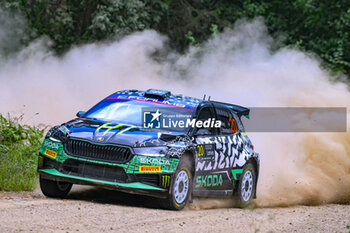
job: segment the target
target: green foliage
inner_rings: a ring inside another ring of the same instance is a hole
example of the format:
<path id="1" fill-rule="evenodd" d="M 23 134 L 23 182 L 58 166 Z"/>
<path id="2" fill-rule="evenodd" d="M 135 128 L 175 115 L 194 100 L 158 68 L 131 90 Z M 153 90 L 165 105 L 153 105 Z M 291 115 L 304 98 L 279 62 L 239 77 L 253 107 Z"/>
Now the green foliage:
<path id="1" fill-rule="evenodd" d="M 91 0 L 70 1 L 54 0 L 38 0 L 34 1 L 14 0 L 6 0 L 0 2 L 0 7 L 10 11 L 18 11 L 25 15 L 29 25 L 32 30 L 29 36 L 25 42 L 27 43 L 41 36 L 47 36 L 54 42 L 53 47 L 56 52 L 61 53 L 68 50 L 73 45 L 77 45 L 90 42 L 94 42 L 111 38 L 118 34 L 124 34 L 139 30 L 155 28 L 160 21 L 168 5 L 160 0 L 103 0 L 99 1 Z"/>
<path id="2" fill-rule="evenodd" d="M 160 1 L 147 1 L 113 0 L 104 0 L 98 4 L 95 11 L 91 16 L 91 25 L 87 29 L 85 36 L 89 38 L 104 39 L 112 35 L 129 33 L 138 30 L 142 30 L 151 28 L 159 23 L 164 10 L 168 6 Z"/>
<path id="3" fill-rule="evenodd" d="M 251 19 L 256 17 L 263 16 L 270 32 L 273 36 L 285 35 L 285 44 L 292 45 L 314 53 L 321 57 L 334 71 L 342 71 L 350 74 L 350 1 L 346 0 L 340 0 L 335 2 L 326 0 L 308 0 L 286 1 L 279 0 L 271 1 L 253 1 L 249 0 L 235 1 L 224 0 L 220 1 L 211 0 L 191 1 L 180 0 L 178 1 L 173 1 L 169 7 L 170 15 L 174 16 L 169 20 L 172 30 L 179 33 L 174 34 L 170 32 L 164 31 L 178 47 L 185 48 L 188 43 L 192 44 L 192 40 L 189 40 L 186 32 L 192 32 L 191 36 L 199 43 L 207 40 L 214 31 L 213 25 L 218 25 L 216 28 L 216 33 L 226 27 L 230 27 L 239 19 L 244 18 Z M 186 35 L 186 43 L 181 42 L 179 38 L 179 34 Z"/>
<path id="4" fill-rule="evenodd" d="M 103 0 L 99 1 L 89 0 L 76 0 L 72 1 L 56 0 L 37 0 L 33 1 L 17 0 L 4 0 L 0 2 L 0 7 L 8 11 L 19 11 L 27 20 L 31 32 L 26 32 L 22 40 L 27 43 L 41 36 L 48 36 L 54 43 L 53 47 L 58 54 L 67 51 L 72 45 L 76 45 L 110 39 L 116 36 L 130 33 L 139 30 L 154 29 L 167 35 L 170 39 L 170 45 L 180 51 L 185 51 L 189 45 L 197 45 L 208 39 L 213 34 L 217 34 L 226 27 L 231 27 L 238 19 L 245 18 L 250 19 L 261 16 L 265 19 L 269 32 L 274 36 L 284 35 L 285 39 L 284 44 L 295 46 L 307 51 L 311 51 L 319 56 L 335 71 L 342 71 L 350 75 L 350 1 L 346 0 L 331 1 L 327 0 L 304 0 L 286 1 L 280 0 L 268 1 L 256 0 L 258 1 L 246 0 L 235 1 L 229 0 L 196 0 L 192 1 L 182 0 L 173 1 L 169 0 Z"/>
<path id="5" fill-rule="evenodd" d="M 35 127 L 19 124 L 18 122 L 21 118 L 17 119 L 13 119 L 9 115 L 7 119 L 0 114 L 0 190 L 11 191 L 9 190 L 20 191 L 32 190 L 35 188 L 37 180 L 37 164 L 38 152 L 41 145 L 44 132 L 44 129 L 39 129 Z"/>
<path id="6" fill-rule="evenodd" d="M 194 37 L 193 36 L 192 32 L 190 30 L 185 36 L 188 41 L 189 41 L 191 45 L 196 46 L 198 45 L 198 43 Z"/>
<path id="7" fill-rule="evenodd" d="M 265 14 L 262 14 L 265 18 L 270 31 L 272 33 L 284 32 L 287 36 L 286 41 L 287 44 L 296 44 L 308 51 L 311 51 L 318 55 L 326 62 L 327 62 L 334 71 L 342 71 L 350 73 L 350 46 L 348 42 L 350 38 L 350 2 L 342 0 L 334 2 L 323 0 L 300 0 L 285 4 L 277 4 L 277 2 L 272 2 L 267 6 Z"/>
<path id="8" fill-rule="evenodd" d="M 219 32 L 218 25 L 214 24 L 211 24 L 210 31 L 213 35 L 217 35 Z"/>

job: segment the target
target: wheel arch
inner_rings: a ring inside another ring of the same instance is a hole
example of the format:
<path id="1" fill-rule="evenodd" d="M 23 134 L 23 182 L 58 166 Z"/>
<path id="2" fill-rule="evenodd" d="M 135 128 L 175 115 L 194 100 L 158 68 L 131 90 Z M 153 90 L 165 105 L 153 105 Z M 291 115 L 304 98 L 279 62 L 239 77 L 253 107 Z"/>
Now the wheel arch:
<path id="1" fill-rule="evenodd" d="M 195 158 L 196 154 L 193 150 L 190 149 L 186 149 L 186 151 L 185 149 L 181 155 L 180 160 L 186 158 L 188 158 L 191 164 L 192 170 L 192 179 L 194 178 L 195 170 L 195 162 L 196 162 Z"/>
<path id="2" fill-rule="evenodd" d="M 253 164 L 256 174 L 256 176 L 258 176 L 259 170 L 259 164 L 256 158 L 252 157 L 245 163 L 249 163 L 249 162 Z"/>
<path id="3" fill-rule="evenodd" d="M 255 172 L 256 180 L 255 184 L 253 197 L 256 198 L 256 194 L 258 178 L 259 174 L 259 164 L 258 160 L 254 157 L 252 157 L 248 159 L 245 164 L 242 168 L 244 168 L 245 165 L 249 163 L 251 163 L 253 166 Z M 237 195 L 238 188 L 239 184 L 239 182 L 235 182 L 234 189 L 234 195 Z M 243 174 L 240 174 L 239 179 L 241 179 L 241 175 Z"/>
<path id="4" fill-rule="evenodd" d="M 188 187 L 190 187 L 190 192 L 187 194 L 190 195 L 186 198 L 188 198 L 185 202 L 190 201 L 191 203 L 192 199 L 193 185 L 194 177 L 195 171 L 194 173 L 195 167 L 195 155 L 191 149 L 192 148 L 187 148 L 183 150 L 181 154 L 179 152 L 178 156 L 179 160 L 176 171 L 172 175 L 170 188 L 169 186 L 169 197 L 163 202 L 160 203 L 167 208 L 174 210 L 178 210 L 182 209 L 185 204 L 181 207 L 175 200 L 173 194 L 174 193 L 173 188 L 175 183 L 176 175 L 177 170 L 181 168 L 181 164 L 185 163 L 186 165 L 191 171 L 190 170 L 190 175 L 192 175 L 191 180 L 192 185 Z M 187 167 L 186 169 L 188 171 Z"/>
<path id="5" fill-rule="evenodd" d="M 251 163 L 254 167 L 254 168 L 256 179 L 254 191 L 254 196 L 252 197 L 256 198 L 257 194 L 256 196 L 257 186 L 259 174 L 259 164 L 258 160 L 254 157 L 251 157 L 247 162 L 247 163 Z"/>

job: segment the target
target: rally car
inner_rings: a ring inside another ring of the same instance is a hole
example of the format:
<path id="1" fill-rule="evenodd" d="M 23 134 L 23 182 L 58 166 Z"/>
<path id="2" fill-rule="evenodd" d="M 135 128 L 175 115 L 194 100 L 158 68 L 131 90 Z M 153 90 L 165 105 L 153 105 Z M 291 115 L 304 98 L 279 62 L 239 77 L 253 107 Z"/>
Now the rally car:
<path id="1" fill-rule="evenodd" d="M 259 154 L 254 151 L 254 147 L 244 130 L 241 117 L 249 117 L 249 109 L 236 105 L 172 94 L 169 90 L 150 89 L 146 91 L 134 90 L 119 91 L 107 97 L 86 112 L 81 111 L 77 113 L 77 118 L 49 130 L 39 152 L 38 169 L 40 176 L 40 186 L 43 194 L 49 197 L 65 198 L 74 184 L 96 185 L 121 191 L 158 197 L 160 203 L 170 209 L 181 210 L 193 196 L 229 196 L 237 199 L 241 206 L 248 206 L 256 195 L 257 182 L 259 171 Z"/>

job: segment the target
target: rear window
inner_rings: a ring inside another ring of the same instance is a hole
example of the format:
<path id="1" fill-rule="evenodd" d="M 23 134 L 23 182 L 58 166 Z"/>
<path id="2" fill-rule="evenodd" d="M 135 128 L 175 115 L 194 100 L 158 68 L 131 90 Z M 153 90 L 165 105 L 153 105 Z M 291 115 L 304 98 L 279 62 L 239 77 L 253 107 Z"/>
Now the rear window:
<path id="1" fill-rule="evenodd" d="M 216 109 L 218 120 L 220 120 L 222 123 L 221 130 L 221 134 L 223 134 L 225 135 L 234 133 L 238 131 L 244 131 L 243 125 L 238 116 L 229 109 L 224 107 L 217 107 Z"/>

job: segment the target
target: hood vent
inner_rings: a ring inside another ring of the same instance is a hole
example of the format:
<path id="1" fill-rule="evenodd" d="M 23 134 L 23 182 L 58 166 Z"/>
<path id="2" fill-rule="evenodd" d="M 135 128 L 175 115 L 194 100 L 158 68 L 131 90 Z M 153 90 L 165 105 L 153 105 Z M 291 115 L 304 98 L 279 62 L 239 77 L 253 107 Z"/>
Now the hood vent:
<path id="1" fill-rule="evenodd" d="M 170 97 L 171 93 L 172 92 L 165 90 L 153 89 L 149 89 L 145 92 L 144 96 L 146 97 L 158 99 L 168 99 Z"/>

